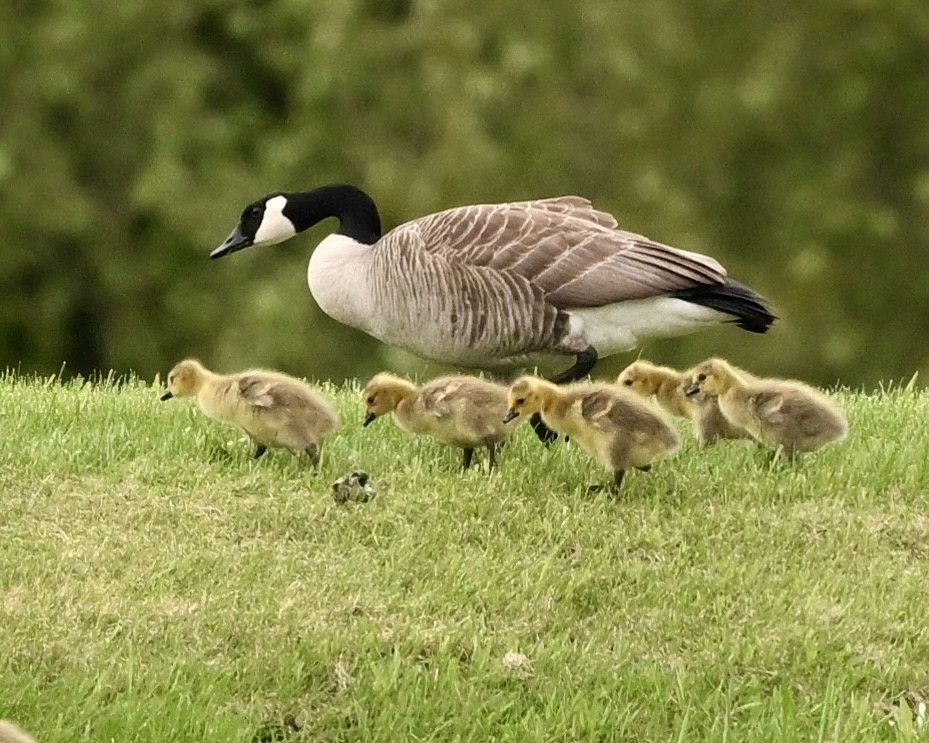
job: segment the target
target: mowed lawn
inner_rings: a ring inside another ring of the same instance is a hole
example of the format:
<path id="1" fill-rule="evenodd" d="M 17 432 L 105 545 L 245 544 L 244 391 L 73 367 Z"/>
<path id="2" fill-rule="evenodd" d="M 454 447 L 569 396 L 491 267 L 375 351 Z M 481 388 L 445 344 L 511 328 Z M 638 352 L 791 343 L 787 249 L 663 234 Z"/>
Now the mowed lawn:
<path id="1" fill-rule="evenodd" d="M 312 476 L 306 457 L 275 450 L 256 463 L 237 432 L 205 419 L 187 400 L 158 401 L 159 385 L 138 381 L 83 384 L 9 376 L 0 381 L 0 716 L 15 719 L 44 743 L 158 741 L 878 741 L 929 740 L 923 721 L 929 675 L 929 393 L 900 389 L 882 393 L 836 392 L 851 422 L 850 439 L 790 466 L 775 464 L 746 442 L 700 449 L 686 429 L 682 450 L 647 473 L 629 473 L 619 498 L 585 494 L 585 485 L 608 477 L 571 443 L 544 449 L 525 427 L 503 451 L 498 472 L 458 472 L 459 451 L 406 435 L 387 417 L 364 429 L 358 388 L 329 389 L 343 416 L 342 430 L 325 442 L 321 476 Z M 357 467 L 369 471 L 378 493 L 369 503 L 337 504 L 331 482 Z"/>

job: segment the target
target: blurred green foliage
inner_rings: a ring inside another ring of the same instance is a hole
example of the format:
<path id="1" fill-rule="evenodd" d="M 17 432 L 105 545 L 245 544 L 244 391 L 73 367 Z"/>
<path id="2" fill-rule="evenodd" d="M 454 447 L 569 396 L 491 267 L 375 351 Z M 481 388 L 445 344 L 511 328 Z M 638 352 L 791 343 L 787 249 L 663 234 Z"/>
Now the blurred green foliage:
<path id="1" fill-rule="evenodd" d="M 330 181 L 353 182 L 373 194 L 386 227 L 452 205 L 577 193 L 616 215 L 624 228 L 717 257 L 737 277 L 771 298 L 782 320 L 763 338 L 729 328 L 649 346 L 645 355 L 681 366 L 718 352 L 759 371 L 864 386 L 929 371 L 929 252 L 929 5 L 922 0 L 824 0 L 816 4 L 605 0 L 566 3 L 472 0 L 147 0 L 7 0 L 0 13 L 0 365 L 43 371 L 135 370 L 148 378 L 188 354 L 224 369 L 261 364 L 336 381 L 387 366 L 415 372 L 425 366 L 323 316 L 305 288 L 305 266 L 311 248 L 332 225 L 322 225 L 282 246 L 247 251 L 214 263 L 206 255 L 227 235 L 245 203 L 271 190 L 305 190 Z"/>

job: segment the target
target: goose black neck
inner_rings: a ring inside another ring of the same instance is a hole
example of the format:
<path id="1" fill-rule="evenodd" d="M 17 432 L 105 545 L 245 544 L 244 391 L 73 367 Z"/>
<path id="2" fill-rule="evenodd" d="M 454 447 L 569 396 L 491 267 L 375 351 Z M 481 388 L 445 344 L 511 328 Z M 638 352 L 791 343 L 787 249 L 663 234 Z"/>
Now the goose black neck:
<path id="1" fill-rule="evenodd" d="M 365 244 L 374 244 L 381 236 L 381 227 L 379 214 L 376 205 L 369 195 L 357 187 L 344 184 L 331 184 L 306 192 L 284 194 L 288 202 L 283 211 L 293 224 L 298 232 L 309 228 L 329 217 L 335 217 L 341 222 L 337 232 Z"/>

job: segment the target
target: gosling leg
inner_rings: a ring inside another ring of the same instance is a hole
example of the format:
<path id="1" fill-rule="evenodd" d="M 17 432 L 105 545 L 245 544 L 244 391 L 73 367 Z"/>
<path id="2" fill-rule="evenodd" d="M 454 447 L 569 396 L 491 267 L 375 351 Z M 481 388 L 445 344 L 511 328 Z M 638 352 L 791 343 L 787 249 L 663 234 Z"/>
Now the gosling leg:
<path id="1" fill-rule="evenodd" d="M 258 444 L 254 454 L 253 459 L 257 460 L 263 456 L 267 450 L 267 446 L 262 444 Z"/>
<path id="2" fill-rule="evenodd" d="M 575 381 L 587 375 L 594 367 L 598 359 L 598 354 L 592 344 L 577 354 L 576 363 L 564 371 L 550 378 L 551 382 L 559 385 Z M 543 423 L 540 416 L 537 412 L 529 420 L 537 436 L 546 446 L 557 439 L 558 435 Z"/>
<path id="3" fill-rule="evenodd" d="M 463 448 L 462 466 L 462 470 L 468 470 L 472 464 L 472 460 L 474 452 L 474 448 Z"/>
<path id="4" fill-rule="evenodd" d="M 636 468 L 641 471 L 646 473 L 650 472 L 652 468 L 650 464 L 642 466 Z"/>
<path id="5" fill-rule="evenodd" d="M 305 451 L 311 460 L 314 471 L 318 473 L 319 472 L 320 454 L 320 449 L 318 445 L 314 443 L 310 443 L 305 449 Z"/>
<path id="6" fill-rule="evenodd" d="M 488 470 L 491 471 L 496 467 L 496 460 L 495 456 L 496 448 L 495 442 L 491 441 L 487 443 L 488 457 Z"/>
<path id="7" fill-rule="evenodd" d="M 615 492 L 619 491 L 624 478 L 625 470 L 619 469 L 614 471 L 613 486 L 612 490 Z"/>
<path id="8" fill-rule="evenodd" d="M 618 493 L 621 487 L 625 472 L 623 469 L 616 469 L 614 472 L 612 484 L 607 485 L 599 484 L 592 484 L 586 487 L 586 493 L 590 495 L 606 491 L 614 495 Z"/>

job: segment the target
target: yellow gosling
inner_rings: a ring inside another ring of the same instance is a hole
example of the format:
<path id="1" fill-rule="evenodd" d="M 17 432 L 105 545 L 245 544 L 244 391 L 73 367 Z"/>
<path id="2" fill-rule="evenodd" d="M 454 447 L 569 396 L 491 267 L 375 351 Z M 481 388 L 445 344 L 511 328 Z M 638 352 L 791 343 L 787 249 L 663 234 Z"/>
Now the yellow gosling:
<path id="1" fill-rule="evenodd" d="M 617 383 L 643 397 L 653 397 L 662 408 L 672 415 L 690 420 L 700 444 L 710 446 L 720 439 L 735 439 L 750 438 L 748 432 L 728 421 L 719 410 L 717 397 L 702 392 L 688 397 L 686 391 L 691 381 L 691 371 L 681 372 L 669 367 L 660 366 L 641 360 L 628 365 L 618 376 Z"/>
<path id="2" fill-rule="evenodd" d="M 798 381 L 756 378 L 731 365 L 724 360 L 714 358 L 703 362 L 692 370 L 687 395 L 695 395 L 701 392 L 718 396 L 720 412 L 732 423 L 748 431 L 757 441 L 781 454 L 785 459 L 793 459 L 797 454 L 815 451 L 830 443 L 842 440 L 847 436 L 848 428 L 845 416 L 830 400 L 813 388 Z"/>
<path id="3" fill-rule="evenodd" d="M 503 419 L 507 409 L 506 387 L 475 377 L 461 375 L 438 378 L 420 387 L 409 381 L 388 373 L 379 373 L 368 382 L 363 392 L 366 414 L 364 425 L 368 426 L 379 416 L 392 413 L 400 428 L 414 434 L 431 436 L 441 441 L 463 449 L 462 467 L 467 470 L 471 464 L 475 448 L 483 446 L 488 450 L 489 469 L 496 466 L 496 448 L 511 434 L 516 424 L 504 424 Z"/>
<path id="4" fill-rule="evenodd" d="M 227 375 L 215 374 L 195 359 L 187 359 L 177 364 L 168 374 L 168 388 L 160 398 L 165 401 L 173 397 L 195 397 L 199 408 L 210 418 L 242 429 L 256 444 L 255 459 L 261 457 L 270 446 L 304 451 L 310 457 L 314 470 L 318 471 L 323 438 L 337 429 L 339 424 L 338 416 L 332 405 L 304 381 L 277 371 L 257 369 Z"/>
<path id="5" fill-rule="evenodd" d="M 11 722 L 4 720 L 0 720 L 0 743 L 36 743 L 33 738 Z"/>
<path id="6" fill-rule="evenodd" d="M 538 413 L 547 426 L 577 442 L 587 453 L 613 472 L 613 488 L 619 490 L 625 471 L 633 467 L 648 471 L 652 461 L 675 450 L 679 445 L 679 435 L 657 410 L 636 396 L 610 384 L 579 384 L 559 386 L 535 377 L 524 376 L 515 381 L 508 391 L 508 410 L 505 421 Z"/>
<path id="7" fill-rule="evenodd" d="M 691 419 L 697 406 L 697 399 L 686 397 L 685 390 L 689 383 L 689 376 L 669 367 L 655 365 L 647 361 L 640 360 L 629 365 L 617 376 L 617 384 L 645 398 L 653 397 L 663 409 L 674 416 Z"/>

